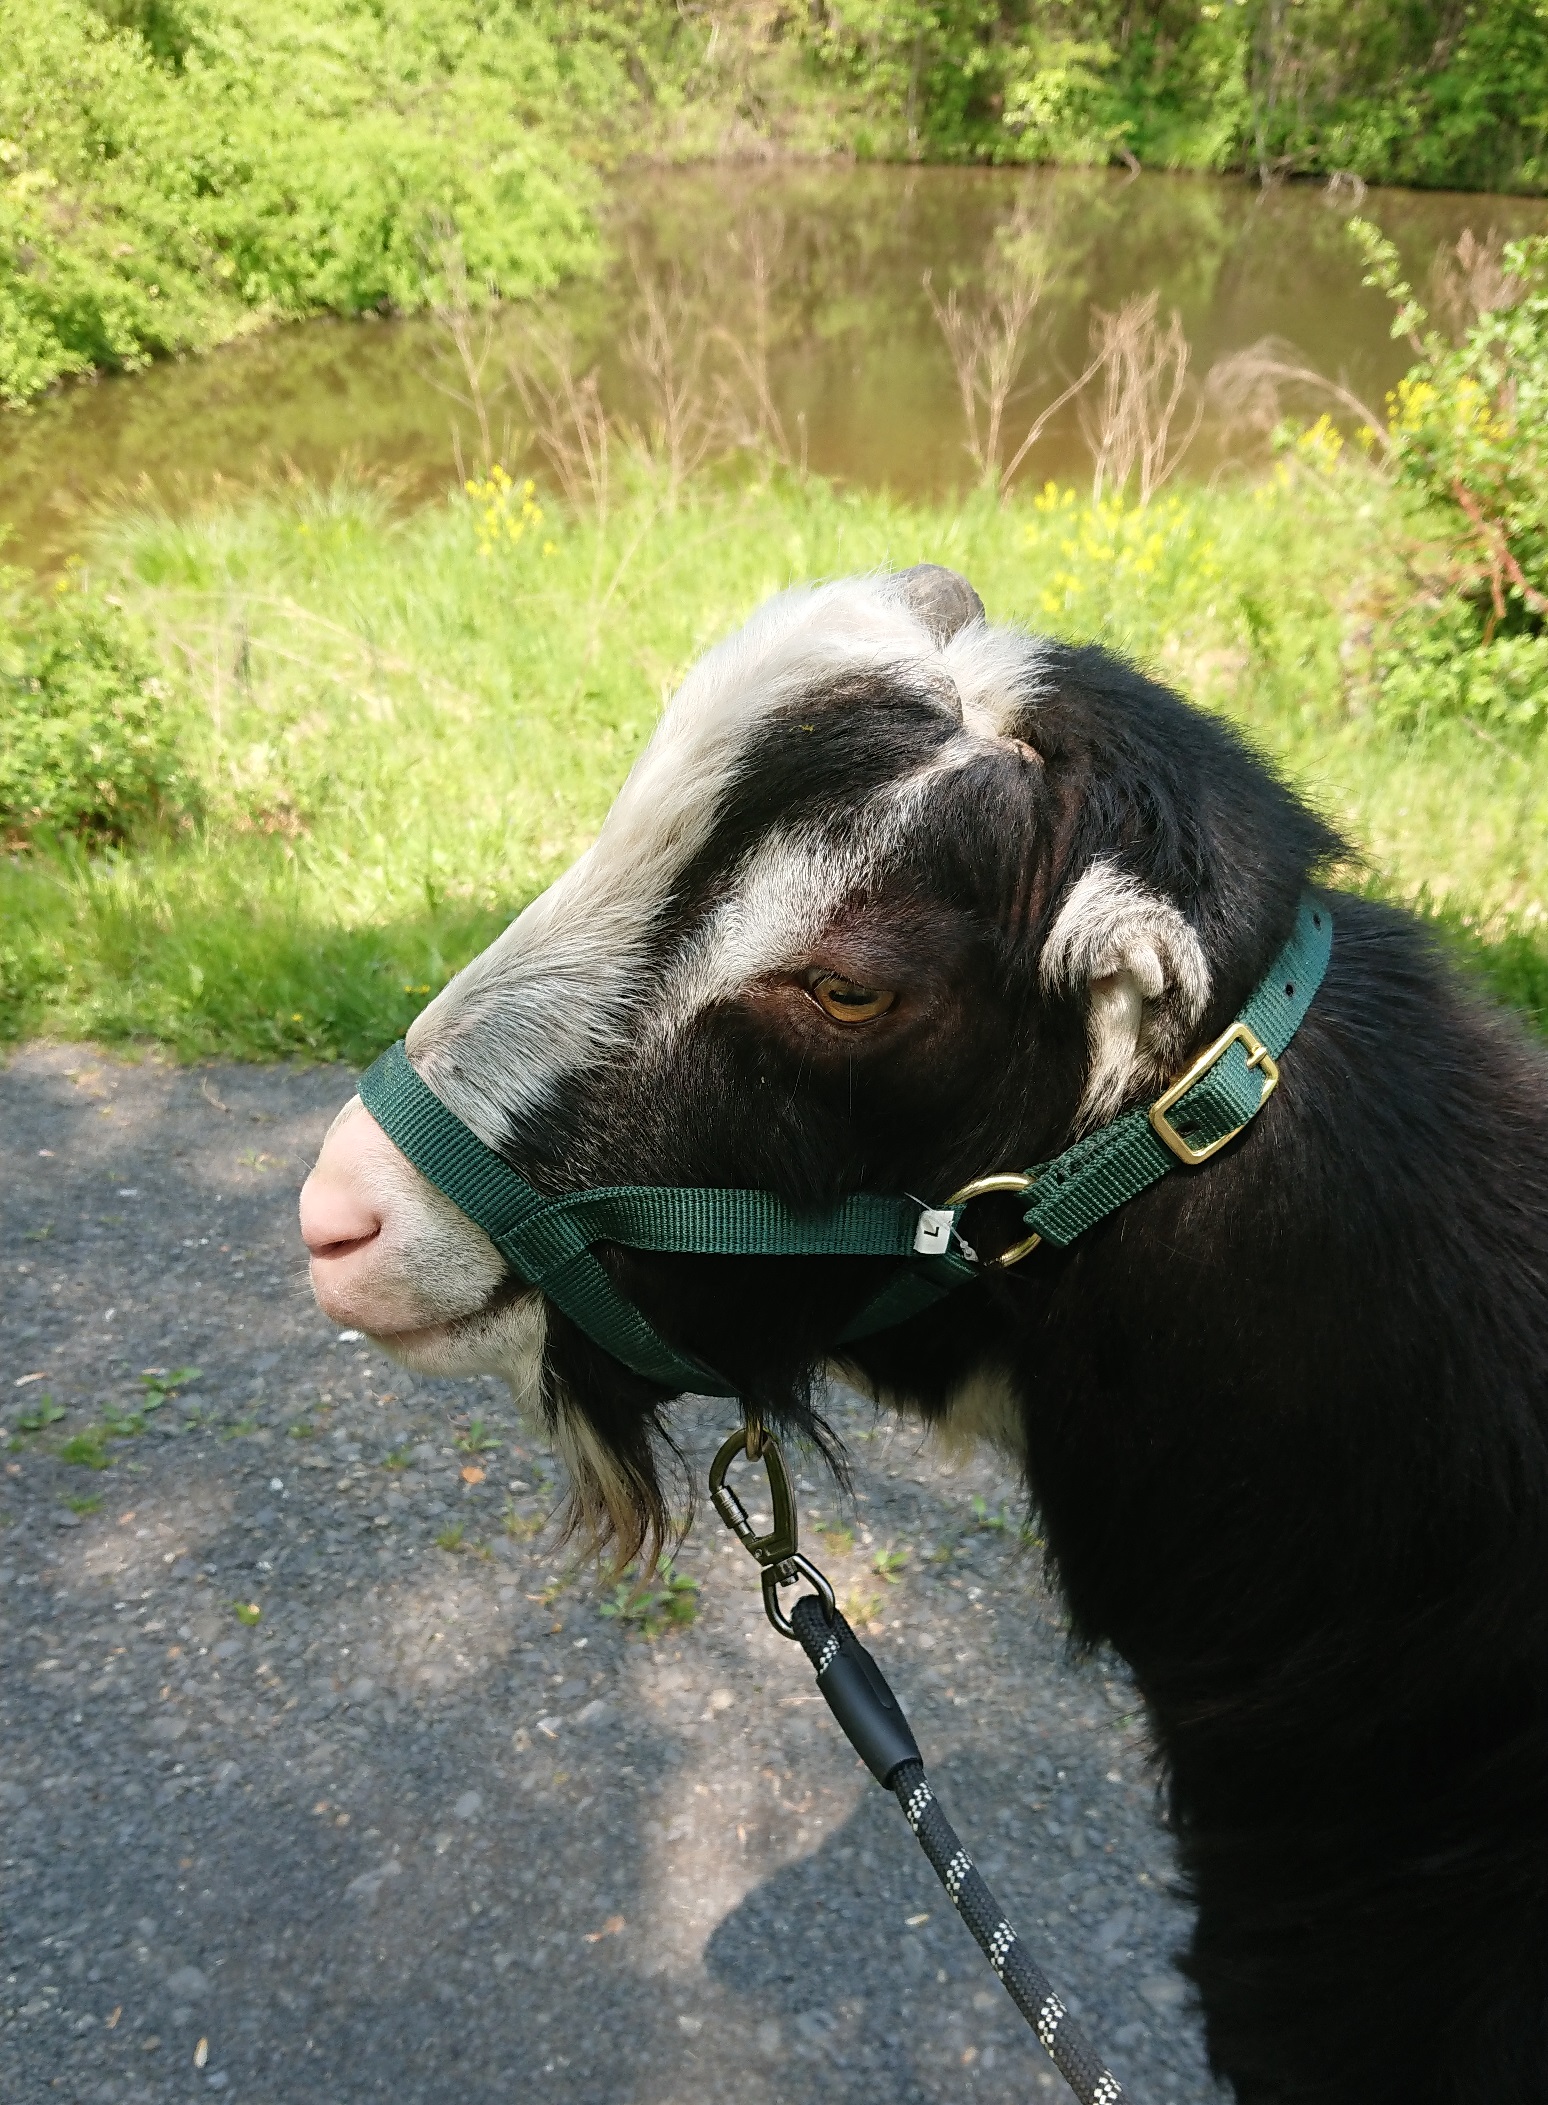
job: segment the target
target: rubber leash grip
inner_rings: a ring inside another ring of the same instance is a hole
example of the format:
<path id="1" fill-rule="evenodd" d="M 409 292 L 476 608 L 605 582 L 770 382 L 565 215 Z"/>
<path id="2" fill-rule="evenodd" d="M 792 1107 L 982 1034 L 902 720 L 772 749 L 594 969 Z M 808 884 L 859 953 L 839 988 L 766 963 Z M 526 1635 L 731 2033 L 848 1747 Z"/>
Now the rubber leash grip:
<path id="1" fill-rule="evenodd" d="M 790 1624 L 817 1672 L 818 1686 L 847 1737 L 880 1784 L 894 1792 L 914 1833 L 958 1913 L 1019 2010 L 1082 2105 L 1126 2105 L 1123 2089 L 1076 2025 L 1046 1977 L 1027 1953 L 934 1797 L 913 1734 L 881 1670 L 836 1608 L 830 1613 L 817 1595 L 801 1595 L 790 1611 Z"/>
<path id="2" fill-rule="evenodd" d="M 903 1712 L 883 1673 L 837 1609 L 829 1616 L 818 1596 L 807 1594 L 798 1599 L 790 1612 L 791 1625 L 817 1672 L 817 1686 L 852 1746 L 884 1789 L 904 1764 L 922 1762 L 919 1749 Z"/>

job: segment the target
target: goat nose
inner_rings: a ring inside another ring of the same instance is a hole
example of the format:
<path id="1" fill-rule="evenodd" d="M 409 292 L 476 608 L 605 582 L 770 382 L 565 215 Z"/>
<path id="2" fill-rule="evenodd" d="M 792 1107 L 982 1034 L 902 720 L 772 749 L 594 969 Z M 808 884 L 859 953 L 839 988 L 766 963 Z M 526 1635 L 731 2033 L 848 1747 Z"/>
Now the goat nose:
<path id="1" fill-rule="evenodd" d="M 381 1213 L 343 1180 L 319 1177 L 315 1171 L 304 1184 L 300 1200 L 300 1227 L 303 1240 L 312 1256 L 341 1256 L 375 1239 L 382 1229 Z"/>

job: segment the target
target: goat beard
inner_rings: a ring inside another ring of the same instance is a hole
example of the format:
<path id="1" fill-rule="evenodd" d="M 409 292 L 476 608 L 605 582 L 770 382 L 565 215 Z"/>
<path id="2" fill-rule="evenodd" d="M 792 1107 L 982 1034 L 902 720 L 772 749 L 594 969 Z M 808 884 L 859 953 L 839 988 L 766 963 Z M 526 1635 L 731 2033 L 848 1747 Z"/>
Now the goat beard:
<path id="1" fill-rule="evenodd" d="M 563 1539 L 578 1542 L 583 1555 L 615 1579 L 634 1564 L 643 1580 L 679 1544 L 693 1518 L 696 1502 L 692 1467 L 667 1426 L 666 1413 L 676 1397 L 622 1366 L 555 1309 L 546 1308 L 538 1354 L 523 1370 L 501 1368 L 517 1405 L 531 1416 L 533 1403 L 568 1472 L 569 1492 L 563 1516 Z M 814 1445 L 841 1485 L 848 1483 L 844 1450 L 818 1407 L 826 1370 L 818 1364 L 780 1369 L 749 1383 L 744 1397 L 724 1399 L 726 1411 Z"/>

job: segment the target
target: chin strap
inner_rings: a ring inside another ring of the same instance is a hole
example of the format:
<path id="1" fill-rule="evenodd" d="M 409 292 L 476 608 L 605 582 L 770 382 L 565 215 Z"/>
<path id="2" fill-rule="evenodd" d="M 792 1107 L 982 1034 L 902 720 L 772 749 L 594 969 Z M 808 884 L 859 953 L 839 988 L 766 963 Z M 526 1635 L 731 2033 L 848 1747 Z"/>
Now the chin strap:
<path id="1" fill-rule="evenodd" d="M 486 1233 L 516 1276 L 541 1292 L 616 1360 L 670 1391 L 732 1396 L 740 1389 L 689 1351 L 667 1342 L 613 1281 L 593 1251 L 600 1242 L 646 1251 L 732 1256 L 851 1256 L 899 1260 L 900 1269 L 853 1318 L 835 1343 L 842 1344 L 905 1321 L 982 1272 L 1016 1263 L 1043 1241 L 1062 1246 L 1180 1164 L 1195 1168 L 1227 1144 L 1259 1111 L 1280 1081 L 1278 1064 L 1323 978 L 1331 948 L 1332 921 L 1325 905 L 1306 898 L 1293 933 L 1236 1021 L 1151 1106 L 1135 1108 L 1036 1169 L 981 1177 L 935 1208 L 905 1196 L 857 1194 L 826 1210 L 796 1211 L 771 1192 L 736 1188 L 616 1186 L 546 1197 L 470 1130 L 421 1079 L 399 1040 L 364 1073 L 358 1087 L 363 1103 L 410 1162 Z M 1028 1238 L 983 1265 L 960 1234 L 963 1209 L 987 1190 L 1026 1194 Z"/>

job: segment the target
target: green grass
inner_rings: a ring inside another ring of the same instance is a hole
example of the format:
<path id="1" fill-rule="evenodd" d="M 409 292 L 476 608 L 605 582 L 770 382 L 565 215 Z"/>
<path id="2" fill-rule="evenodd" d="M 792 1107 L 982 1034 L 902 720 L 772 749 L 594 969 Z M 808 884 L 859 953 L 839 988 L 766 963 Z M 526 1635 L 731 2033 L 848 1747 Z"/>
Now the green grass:
<path id="1" fill-rule="evenodd" d="M 42 1395 L 33 1407 L 20 1415 L 16 1422 L 18 1431 L 25 1433 L 37 1433 L 67 1416 L 65 1410 L 48 1395 Z"/>
<path id="2" fill-rule="evenodd" d="M 1385 723 L 1368 674 L 1372 625 L 1404 595 L 1396 498 L 1360 466 L 1321 476 L 1293 468 L 1255 488 L 1183 489 L 1142 513 L 1094 512 L 1082 498 L 913 504 L 816 485 L 700 483 L 673 509 L 641 469 L 603 527 L 556 514 L 484 554 L 480 506 L 462 495 L 403 519 L 369 486 L 271 491 L 185 519 L 126 514 L 107 526 L 72 587 L 117 600 L 180 696 L 182 761 L 200 787 L 192 831 L 151 833 L 96 856 L 43 840 L 0 861 L 0 1035 L 156 1041 L 182 1056 L 369 1058 L 587 844 L 669 693 L 693 659 L 768 594 L 797 579 L 930 558 L 965 570 L 996 617 L 1120 646 L 1248 733 L 1345 831 L 1365 859 L 1362 882 L 1425 905 L 1501 997 L 1548 1022 L 1548 745 L 1451 721 L 1417 734 Z"/>
<path id="3" fill-rule="evenodd" d="M 649 1580 L 643 1579 L 634 1567 L 630 1567 L 598 1610 L 603 1617 L 618 1621 L 625 1631 L 653 1642 L 665 1635 L 692 1627 L 699 1613 L 699 1580 L 677 1572 L 669 1561 L 661 1562 Z"/>
<path id="4" fill-rule="evenodd" d="M 499 1451 L 500 1442 L 490 1435 L 482 1420 L 476 1418 L 465 1431 L 454 1438 L 454 1447 L 458 1451 L 472 1457 Z"/>
<path id="5" fill-rule="evenodd" d="M 61 1459 L 67 1463 L 100 1471 L 109 1468 L 111 1459 L 105 1449 L 110 1430 L 105 1426 L 93 1426 L 65 1441 L 59 1451 Z"/>

